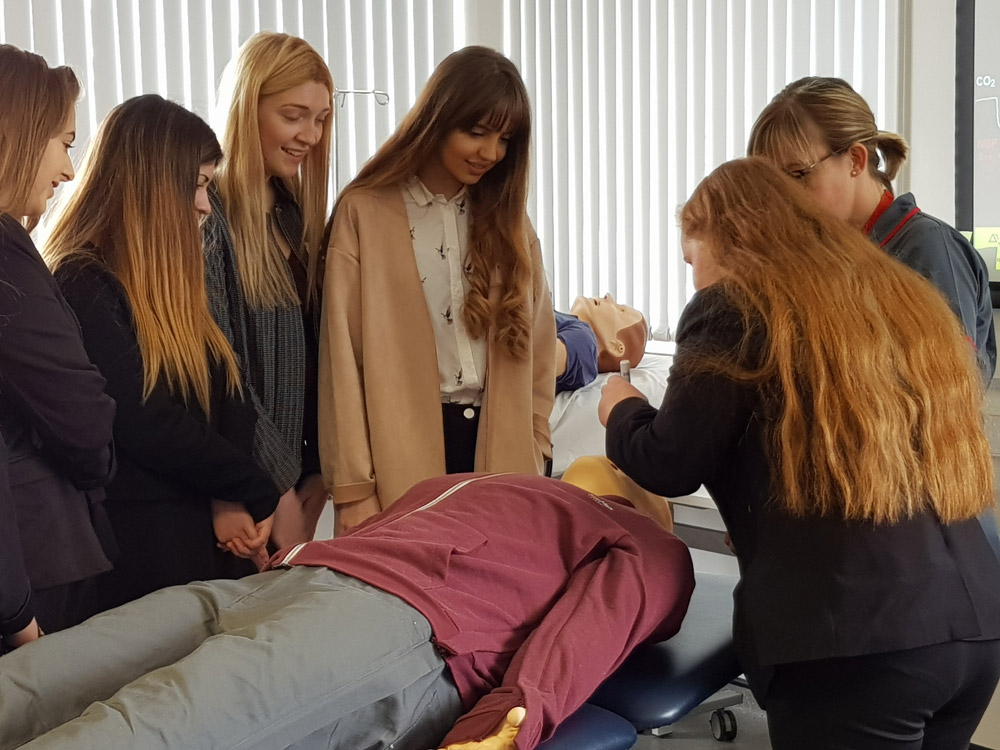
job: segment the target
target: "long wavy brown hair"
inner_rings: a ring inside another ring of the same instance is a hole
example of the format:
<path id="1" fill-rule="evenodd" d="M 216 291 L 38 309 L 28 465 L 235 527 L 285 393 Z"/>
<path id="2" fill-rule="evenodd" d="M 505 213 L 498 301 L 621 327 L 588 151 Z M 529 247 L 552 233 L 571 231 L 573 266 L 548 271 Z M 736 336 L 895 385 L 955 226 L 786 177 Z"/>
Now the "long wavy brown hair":
<path id="1" fill-rule="evenodd" d="M 66 122 L 80 94 L 80 84 L 71 68 L 64 66 L 50 68 L 43 57 L 3 43 L 0 47 L 0 101 L 5 102 L 0 108 L 0 174 L 4 175 L 0 189 L 0 213 L 6 213 L 21 221 L 29 231 L 35 227 L 39 218 L 25 216 L 24 211 L 48 141 L 59 133 Z"/>
<path id="2" fill-rule="evenodd" d="M 231 347 L 209 312 L 204 279 L 204 257 L 194 203 L 200 165 L 217 163 L 223 158 L 221 149 L 210 127 L 196 115 L 156 94 L 131 98 L 111 111 L 103 122 L 83 161 L 78 185 L 57 220 L 42 254 L 54 272 L 68 258 L 91 260 L 104 264 L 122 284 L 130 306 L 143 363 L 143 399 L 148 398 L 160 378 L 186 402 L 192 393 L 206 414 L 210 409 L 210 359 L 222 364 L 231 393 L 240 390 L 239 370 Z"/>
<path id="3" fill-rule="evenodd" d="M 679 215 L 684 236 L 700 239 L 724 274 L 716 286 L 741 311 L 748 330 L 743 341 L 767 341 L 755 364 L 745 365 L 707 356 L 692 367 L 704 367 L 758 385 L 774 421 L 770 428 L 778 503 L 794 515 L 817 514 L 888 524 L 930 509 L 945 523 L 970 518 L 992 504 L 992 470 L 989 446 L 983 430 L 982 385 L 972 349 L 941 293 L 921 276 L 884 253 L 846 223 L 827 217 L 807 192 L 767 160 L 750 158 L 727 162 L 704 179 Z"/>
<path id="4" fill-rule="evenodd" d="M 463 306 L 463 317 L 472 337 L 483 338 L 495 325 L 495 340 L 512 355 L 520 359 L 528 355 L 531 323 L 527 312 L 532 286 L 532 271 L 526 211 L 528 189 L 531 124 L 530 102 L 522 79 L 515 65 L 500 53 L 487 47 L 470 46 L 450 54 L 439 64 L 406 117 L 342 193 L 341 198 L 356 189 L 392 186 L 416 175 L 426 161 L 439 153 L 448 135 L 456 130 L 470 130 L 480 124 L 510 135 L 505 158 L 488 171 L 477 184 L 468 188 L 470 218 L 469 239 L 471 269 L 468 275 L 470 287 Z M 495 272 L 502 291 L 494 309 L 488 294 Z"/>

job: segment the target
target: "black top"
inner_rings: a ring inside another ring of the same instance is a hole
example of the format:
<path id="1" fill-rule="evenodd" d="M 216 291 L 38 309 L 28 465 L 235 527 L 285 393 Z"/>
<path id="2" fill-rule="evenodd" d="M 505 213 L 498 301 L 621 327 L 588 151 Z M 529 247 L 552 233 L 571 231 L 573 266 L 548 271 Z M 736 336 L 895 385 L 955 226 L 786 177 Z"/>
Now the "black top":
<path id="1" fill-rule="evenodd" d="M 233 556 L 217 550 L 211 525 L 211 498 L 242 502 L 256 522 L 274 513 L 279 494 L 266 472 L 257 466 L 251 455 L 255 417 L 252 405 L 226 393 L 226 380 L 221 370 L 213 370 L 211 418 L 207 418 L 192 394 L 188 405 L 161 381 L 144 401 L 143 396 L 143 365 L 130 308 L 124 289 L 113 274 L 96 260 L 65 261 L 55 276 L 80 321 L 87 351 L 107 379 L 107 389 L 119 406 L 114 428 L 119 461 L 119 474 L 107 489 L 108 509 L 122 552 L 111 577 L 122 602 L 167 585 L 252 572 L 252 568 L 240 564 L 232 571 L 225 563 L 235 563 Z M 104 604 L 120 603 L 115 596 Z"/>
<path id="2" fill-rule="evenodd" d="M 766 413 L 760 389 L 715 374 L 678 375 L 679 369 L 696 352 L 726 352 L 737 358 L 744 331 L 742 317 L 719 290 L 711 288 L 694 295 L 678 327 L 677 353 L 662 406 L 657 410 L 640 398 L 626 399 L 613 409 L 607 426 L 607 456 L 649 491 L 668 496 L 688 495 L 703 484 L 710 492 L 731 535 L 740 564 L 742 579 L 735 592 L 734 636 L 743 664 L 757 692 L 766 685 L 766 671 L 754 667 L 825 658 L 895 651 L 954 640 L 1000 638 L 1000 566 L 977 519 L 943 526 L 929 512 L 890 526 L 817 517 L 795 518 L 776 507 L 764 427 L 774 416 Z"/>
<path id="3" fill-rule="evenodd" d="M 77 321 L 24 228 L 9 215 L 0 215 L 0 426 L 8 451 L 10 489 L 14 498 L 26 568 L 34 590 L 80 581 L 110 568 L 108 555 L 114 553 L 110 534 L 99 535 L 97 530 L 107 531 L 100 488 L 109 481 L 114 469 L 111 441 L 115 404 L 104 392 L 105 381 L 86 355 Z"/>
<path id="4" fill-rule="evenodd" d="M 5 443 L 0 439 L 0 640 L 21 630 L 29 624 L 34 614 L 30 601 L 30 588 L 24 563 L 13 498 L 10 491 L 7 473 L 7 452 Z M 0 642 L 0 654 L 4 650 Z"/>

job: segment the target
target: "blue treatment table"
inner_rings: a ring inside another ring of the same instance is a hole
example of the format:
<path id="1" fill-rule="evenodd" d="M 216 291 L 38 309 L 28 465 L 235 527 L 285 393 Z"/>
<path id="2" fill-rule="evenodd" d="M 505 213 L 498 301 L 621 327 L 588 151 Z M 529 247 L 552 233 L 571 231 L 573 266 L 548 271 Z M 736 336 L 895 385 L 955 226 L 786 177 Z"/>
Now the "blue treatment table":
<path id="1" fill-rule="evenodd" d="M 671 725 L 692 712 L 712 711 L 711 724 L 716 739 L 731 740 L 736 736 L 735 716 L 726 707 L 742 702 L 742 694 L 734 691 L 719 692 L 741 673 L 732 642 L 732 592 L 739 577 L 733 575 L 696 573 L 696 586 L 687 615 L 679 632 L 668 641 L 642 646 L 599 688 L 590 701 L 564 723 L 552 738 L 539 746 L 539 750 L 628 750 L 636 740 L 621 732 L 620 716 L 636 730 L 669 735 Z M 605 712 L 594 711 L 596 707 L 604 708 Z"/>

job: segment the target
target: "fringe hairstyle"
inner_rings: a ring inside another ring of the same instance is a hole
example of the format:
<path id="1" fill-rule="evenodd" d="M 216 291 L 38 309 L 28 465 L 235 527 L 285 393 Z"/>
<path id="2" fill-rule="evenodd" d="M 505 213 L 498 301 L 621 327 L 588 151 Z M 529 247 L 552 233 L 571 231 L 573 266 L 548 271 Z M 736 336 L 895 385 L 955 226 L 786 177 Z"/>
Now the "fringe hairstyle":
<path id="1" fill-rule="evenodd" d="M 51 68 L 41 56 L 4 43 L 0 47 L 0 101 L 5 103 L 0 109 L 0 174 L 4 175 L 0 189 L 0 213 L 6 213 L 20 220 L 29 232 L 36 226 L 40 217 L 24 214 L 48 141 L 59 133 L 69 116 L 80 94 L 80 85 L 72 70 L 65 66 Z"/>
<path id="2" fill-rule="evenodd" d="M 260 32 L 248 38 L 224 72 L 218 98 L 218 106 L 225 109 L 225 123 L 222 141 L 226 157 L 217 174 L 216 183 L 223 200 L 237 258 L 240 282 L 249 305 L 271 308 L 299 303 L 297 292 L 286 271 L 285 259 L 269 240 L 266 200 L 268 178 L 261 149 L 257 107 L 261 98 L 283 92 L 309 82 L 322 83 L 330 92 L 332 105 L 334 86 L 332 76 L 322 57 L 304 39 L 280 33 Z M 309 151 L 302 163 L 299 176 L 285 182 L 302 211 L 304 222 L 303 239 L 308 260 L 309 297 L 303 301 L 311 305 L 318 299 L 319 267 L 322 234 L 327 208 L 331 141 L 333 111 L 325 121 L 321 138 Z"/>
<path id="3" fill-rule="evenodd" d="M 848 224 L 826 216 L 809 194 L 767 160 L 752 158 L 725 163 L 702 181 L 679 216 L 683 235 L 701 240 L 724 272 L 716 287 L 742 311 L 748 332 L 743 340 L 767 340 L 757 368 L 705 355 L 694 366 L 758 384 L 775 419 L 771 429 L 773 465 L 781 506 L 794 515 L 817 514 L 888 524 L 930 509 L 945 523 L 970 518 L 992 504 L 992 465 L 981 412 L 982 386 L 973 351 L 942 295 L 926 280 L 873 245 Z"/>
<path id="4" fill-rule="evenodd" d="M 240 376 L 233 350 L 209 312 L 205 288 L 204 263 L 198 220 L 194 207 L 199 168 L 205 164 L 218 164 L 223 154 L 210 127 L 195 114 L 156 95 L 144 95 L 127 100 L 107 115 L 83 162 L 79 184 L 62 211 L 46 244 L 44 255 L 53 271 L 68 259 L 90 259 L 104 264 L 122 284 L 130 305 L 143 364 L 143 400 L 149 397 L 160 378 L 187 403 L 192 393 L 206 414 L 210 411 L 210 358 L 225 370 L 230 393 L 240 391 Z"/>
<path id="5" fill-rule="evenodd" d="M 868 172 L 891 192 L 891 184 L 908 154 L 908 144 L 899 134 L 878 129 L 872 112 L 866 101 L 844 80 L 831 77 L 804 77 L 786 86 L 761 112 L 752 128 L 747 151 L 749 156 L 763 156 L 789 163 L 796 161 L 804 164 L 810 162 L 809 149 L 818 136 L 834 155 L 843 153 L 856 143 L 864 145 L 868 152 Z M 880 169 L 880 154 L 884 161 L 884 169 Z"/>
<path id="6" fill-rule="evenodd" d="M 473 338 L 485 337 L 494 325 L 496 341 L 518 360 L 528 356 L 531 321 L 527 313 L 531 290 L 532 268 L 526 221 L 531 121 L 530 101 L 522 79 L 513 63 L 497 51 L 482 46 L 469 46 L 447 56 L 436 68 L 411 110 L 392 134 L 343 191 L 341 198 L 354 190 L 394 185 L 410 178 L 440 152 L 448 135 L 456 130 L 470 130 L 479 125 L 510 134 L 505 157 L 468 189 L 470 217 L 469 239 L 471 270 L 468 274 L 470 288 L 463 306 L 463 317 Z M 498 274 L 502 292 L 494 310 L 488 295 L 494 272 Z"/>

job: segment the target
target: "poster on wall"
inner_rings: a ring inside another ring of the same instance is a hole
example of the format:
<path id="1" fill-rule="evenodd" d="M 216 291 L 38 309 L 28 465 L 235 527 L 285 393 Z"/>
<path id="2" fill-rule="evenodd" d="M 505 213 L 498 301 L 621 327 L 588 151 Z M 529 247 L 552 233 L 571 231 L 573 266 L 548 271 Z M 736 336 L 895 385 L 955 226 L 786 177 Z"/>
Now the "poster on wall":
<path id="1" fill-rule="evenodd" d="M 956 214 L 958 227 L 963 230 L 986 261 L 995 298 L 1000 290 L 1000 49 L 995 42 L 996 30 L 1000 28 L 1000 0 L 959 0 L 957 32 L 956 173 Z"/>

